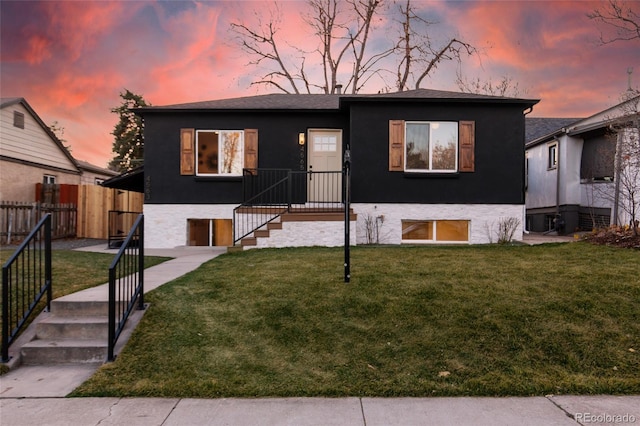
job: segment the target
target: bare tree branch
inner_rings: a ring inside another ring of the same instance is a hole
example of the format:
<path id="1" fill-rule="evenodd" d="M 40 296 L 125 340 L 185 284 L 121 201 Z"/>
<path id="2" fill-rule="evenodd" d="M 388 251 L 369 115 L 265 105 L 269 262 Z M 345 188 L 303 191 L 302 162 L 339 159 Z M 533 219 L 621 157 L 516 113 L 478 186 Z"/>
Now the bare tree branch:
<path id="1" fill-rule="evenodd" d="M 256 58 L 255 60 L 249 62 L 250 64 L 259 65 L 264 61 L 275 63 L 280 71 L 269 72 L 265 77 L 272 77 L 277 76 L 284 77 L 289 83 L 294 93 L 300 93 L 293 76 L 289 71 L 280 55 L 275 37 L 277 32 L 281 14 L 279 9 L 276 4 L 276 18 L 272 15 L 271 19 L 266 25 L 262 25 L 259 20 L 258 30 L 254 31 L 248 25 L 241 23 L 231 23 L 231 30 L 237 34 L 243 50 Z M 270 84 L 287 93 L 291 93 L 291 91 L 286 89 L 271 78 L 264 78 L 252 84 Z"/>
<path id="2" fill-rule="evenodd" d="M 357 93 L 361 88 L 360 80 L 364 77 L 366 72 L 370 69 L 368 64 L 365 60 L 365 53 L 373 19 L 382 2 L 381 0 L 351 0 L 349 2 L 359 17 L 359 24 L 357 33 L 351 37 L 351 45 L 353 48 L 353 54 L 355 59 L 352 83 L 352 93 Z"/>
<path id="3" fill-rule="evenodd" d="M 509 96 L 516 97 L 520 95 L 520 91 L 519 84 L 513 80 L 511 76 L 506 75 L 502 76 L 499 82 L 495 84 L 490 77 L 488 80 L 483 81 L 479 78 L 470 81 L 462 76 L 460 72 L 457 73 L 456 83 L 459 89 L 463 92 L 479 94 L 486 94 L 494 96 Z"/>
<path id="4" fill-rule="evenodd" d="M 399 8 L 402 18 L 400 24 L 402 27 L 402 33 L 395 49 L 401 53 L 401 58 L 397 66 L 397 73 L 396 86 L 399 91 L 405 90 L 408 86 L 408 82 L 414 63 L 414 59 L 419 61 L 431 47 L 431 41 L 428 35 L 428 30 L 423 33 L 418 33 L 413 26 L 417 23 L 422 23 L 428 28 L 432 23 L 422 18 L 415 13 L 411 5 L 410 0 L 406 0 L 405 6 L 400 5 Z"/>
<path id="5" fill-rule="evenodd" d="M 461 61 L 464 54 L 471 55 L 477 53 L 475 47 L 457 38 L 452 38 L 441 48 L 433 48 L 428 29 L 432 23 L 418 16 L 410 0 L 399 0 L 407 3 L 399 8 L 402 16 L 398 22 L 403 28 L 397 44 L 391 41 L 385 46 L 386 39 L 382 38 L 383 46 L 374 52 L 369 52 L 369 45 L 373 37 L 378 17 L 386 10 L 387 0 L 306 0 L 310 11 L 302 18 L 318 40 L 317 47 L 307 52 L 293 45 L 288 46 L 301 56 L 293 61 L 291 51 L 285 54 L 277 37 L 281 16 L 280 11 L 276 6 L 276 13 L 272 14 L 268 23 L 263 24 L 258 16 L 258 24 L 255 28 L 245 23 L 231 23 L 231 29 L 237 36 L 237 43 L 251 58 L 249 64 L 267 67 L 267 72 L 251 84 L 272 86 L 286 93 L 300 93 L 302 89 L 309 93 L 317 89 L 324 93 L 335 93 L 337 84 L 342 83 L 345 92 L 358 93 L 372 78 L 377 77 L 384 81 L 383 73 L 390 72 L 381 66 L 383 60 L 393 55 L 398 55 L 397 72 L 397 85 L 399 90 L 407 90 L 410 80 L 415 81 L 415 87 L 419 88 L 422 80 L 437 68 L 438 63 L 451 60 Z M 316 72 L 310 73 L 305 67 L 307 58 L 319 67 Z"/>
<path id="6" fill-rule="evenodd" d="M 479 53 L 477 49 L 470 44 L 456 38 L 450 38 L 442 48 L 434 48 L 429 33 L 429 28 L 436 23 L 427 20 L 418 15 L 410 0 L 405 0 L 405 4 L 399 6 L 401 18 L 400 24 L 402 29 L 398 42 L 395 47 L 396 52 L 400 58 L 397 64 L 396 87 L 399 91 L 407 90 L 410 78 L 414 78 L 416 89 L 420 88 L 423 79 L 432 73 L 442 61 L 456 60 L 460 62 L 464 53 L 470 56 Z"/>
<path id="7" fill-rule="evenodd" d="M 478 53 L 477 49 L 470 44 L 453 38 L 442 48 L 438 51 L 432 51 L 433 56 L 422 73 L 420 75 L 416 81 L 415 89 L 418 89 L 423 79 L 429 75 L 442 61 L 449 60 L 454 60 L 461 61 L 461 54 L 465 53 L 469 56 Z"/>
<path id="8" fill-rule="evenodd" d="M 587 17 L 597 22 L 605 24 L 609 28 L 614 31 L 615 34 L 611 36 L 606 36 L 601 32 L 599 41 L 603 44 L 607 44 L 619 41 L 623 41 L 640 40 L 640 8 L 639 3 L 633 2 L 626 2 L 623 0 L 608 0 L 604 7 L 595 9 L 592 13 L 588 13 Z M 633 4 L 636 10 L 631 9 Z"/>

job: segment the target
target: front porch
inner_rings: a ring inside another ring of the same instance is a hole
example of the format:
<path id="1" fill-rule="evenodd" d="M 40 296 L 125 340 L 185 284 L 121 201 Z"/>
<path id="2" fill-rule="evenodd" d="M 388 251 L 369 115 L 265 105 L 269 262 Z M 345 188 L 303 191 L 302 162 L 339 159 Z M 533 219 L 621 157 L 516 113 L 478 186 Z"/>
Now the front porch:
<path id="1" fill-rule="evenodd" d="M 345 193 L 343 171 L 295 171 L 283 169 L 245 169 L 243 175 L 243 203 L 234 209 L 233 218 L 233 245 L 243 247 L 284 247 L 318 245 L 327 246 L 343 245 L 345 240 Z M 353 223 L 353 235 L 355 235 L 355 222 L 357 218 L 350 208 L 348 221 Z"/>

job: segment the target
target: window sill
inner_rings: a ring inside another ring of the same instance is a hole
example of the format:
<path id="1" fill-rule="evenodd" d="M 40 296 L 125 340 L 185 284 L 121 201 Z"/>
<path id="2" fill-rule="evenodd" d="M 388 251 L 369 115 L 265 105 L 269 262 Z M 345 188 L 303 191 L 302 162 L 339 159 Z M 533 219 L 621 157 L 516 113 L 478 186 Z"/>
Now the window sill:
<path id="1" fill-rule="evenodd" d="M 195 175 L 194 180 L 198 182 L 241 182 L 243 178 L 242 176 L 196 176 Z"/>
<path id="2" fill-rule="evenodd" d="M 614 183 L 614 179 L 612 178 L 602 178 L 588 179 L 582 178 L 580 181 L 581 184 L 607 184 Z"/>
<path id="3" fill-rule="evenodd" d="M 460 174 L 459 172 L 444 173 L 442 172 L 404 172 L 404 177 L 407 178 L 459 178 Z"/>
<path id="4" fill-rule="evenodd" d="M 426 240 L 401 240 L 401 245 L 461 245 L 470 244 L 470 241 L 446 241 Z"/>

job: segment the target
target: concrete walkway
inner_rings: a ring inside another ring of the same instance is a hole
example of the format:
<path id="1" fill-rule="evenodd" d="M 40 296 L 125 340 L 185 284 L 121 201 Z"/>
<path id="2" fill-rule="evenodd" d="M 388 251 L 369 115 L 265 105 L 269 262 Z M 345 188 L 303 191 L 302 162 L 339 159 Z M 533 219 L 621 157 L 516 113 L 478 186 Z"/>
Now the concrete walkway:
<path id="1" fill-rule="evenodd" d="M 445 398 L 279 398 L 245 399 L 115 398 L 63 398 L 95 373 L 97 366 L 40 366 L 21 367 L 0 378 L 0 426 L 61 425 L 223 425 L 367 425 L 533 425 L 640 424 L 640 396 L 554 396 L 497 398 L 471 397 Z M 145 254 L 174 257 L 172 260 L 145 270 L 145 291 L 149 291 L 195 269 L 203 263 L 225 251 L 221 249 L 183 247 L 170 250 L 146 250 Z M 67 296 L 82 299 L 104 297 L 104 288 L 99 287 Z M 103 245 L 80 250 L 108 252 Z M 529 243 L 536 244 L 558 240 L 537 238 Z"/>
<path id="2" fill-rule="evenodd" d="M 555 233 L 538 233 L 531 232 L 523 234 L 523 243 L 530 245 L 535 245 L 551 243 L 560 243 L 573 242 L 578 241 L 580 237 L 573 234 L 563 235 L 558 235 Z"/>

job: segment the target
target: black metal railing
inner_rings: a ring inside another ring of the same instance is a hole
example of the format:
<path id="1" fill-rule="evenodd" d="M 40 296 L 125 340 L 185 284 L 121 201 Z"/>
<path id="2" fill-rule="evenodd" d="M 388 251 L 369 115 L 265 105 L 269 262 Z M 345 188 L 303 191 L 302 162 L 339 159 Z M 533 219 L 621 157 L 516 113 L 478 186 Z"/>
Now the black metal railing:
<path id="1" fill-rule="evenodd" d="M 123 329 L 130 314 L 134 308 L 144 310 L 144 217 L 141 213 L 137 218 L 126 238 L 122 244 L 118 253 L 109 267 L 109 309 L 108 354 L 108 361 L 113 361 L 115 345 Z"/>
<path id="2" fill-rule="evenodd" d="M 275 220 L 284 213 L 300 212 L 317 213 L 342 211 L 344 209 L 343 180 L 343 171 L 294 171 L 286 169 L 245 169 L 243 175 L 243 188 L 244 202 L 234 209 L 234 244 Z"/>
<path id="3" fill-rule="evenodd" d="M 39 304 L 46 296 L 46 306 L 49 310 L 52 296 L 51 223 L 51 214 L 47 214 L 39 222 L 9 259 L 5 263 L 2 268 L 2 362 L 9 362 L 9 347 L 15 340 L 22 329 L 28 322 L 32 314 L 38 310 Z"/>
<path id="4" fill-rule="evenodd" d="M 108 248 L 119 248 L 123 243 L 129 231 L 133 226 L 133 225 L 140 213 L 141 212 L 136 212 L 113 210 L 108 211 Z"/>

